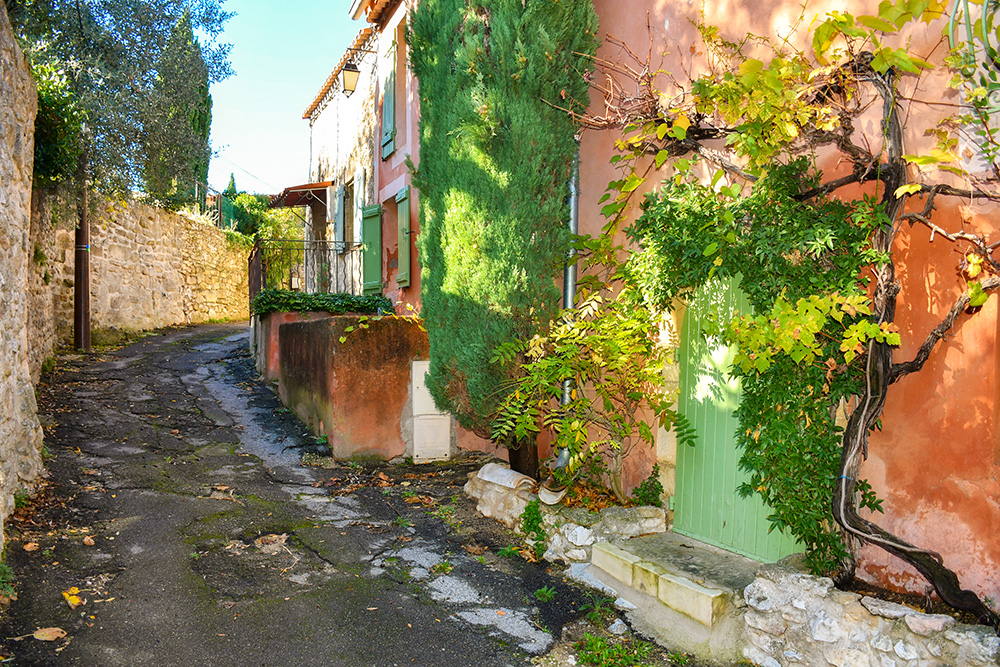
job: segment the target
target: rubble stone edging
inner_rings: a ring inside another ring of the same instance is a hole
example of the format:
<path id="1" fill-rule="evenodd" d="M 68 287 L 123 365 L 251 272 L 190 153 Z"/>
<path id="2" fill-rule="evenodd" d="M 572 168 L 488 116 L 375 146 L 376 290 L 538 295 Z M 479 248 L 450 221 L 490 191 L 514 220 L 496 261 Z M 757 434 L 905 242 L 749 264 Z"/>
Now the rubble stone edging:
<path id="1" fill-rule="evenodd" d="M 595 513 L 581 508 L 570 508 L 542 504 L 543 524 L 548 535 L 546 549 L 543 558 L 548 561 L 589 562 L 593 545 L 597 542 L 616 542 L 641 535 L 667 531 L 666 514 L 662 508 L 650 507 L 609 507 Z M 531 491 L 535 481 L 522 475 L 520 480 L 506 481 L 513 486 L 491 481 L 489 472 L 486 467 L 481 471 L 472 471 L 464 488 L 467 495 L 478 500 L 477 510 L 485 516 L 495 518 L 514 530 L 520 530 L 521 516 L 527 504 L 537 499 L 537 495 Z"/>
<path id="2" fill-rule="evenodd" d="M 827 665 L 853 667 L 996 667 L 1000 658 L 1000 640 L 989 627 L 958 624 L 951 616 L 922 613 L 902 605 L 835 589 L 831 579 L 801 573 L 791 568 L 777 564 L 762 566 L 755 580 L 744 589 L 746 634 L 745 657 L 762 667 L 781 667 L 801 665 Z"/>

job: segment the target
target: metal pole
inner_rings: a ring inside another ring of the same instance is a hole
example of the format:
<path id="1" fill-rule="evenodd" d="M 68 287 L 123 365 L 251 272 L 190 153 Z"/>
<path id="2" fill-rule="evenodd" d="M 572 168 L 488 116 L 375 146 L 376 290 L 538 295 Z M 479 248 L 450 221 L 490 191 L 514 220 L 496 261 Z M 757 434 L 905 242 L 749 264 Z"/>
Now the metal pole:
<path id="1" fill-rule="evenodd" d="M 88 191 L 86 179 L 84 177 L 78 204 L 79 223 L 76 230 L 75 245 L 74 316 L 74 347 L 88 352 L 92 350 L 91 341 L 90 273 L 90 237 L 88 207 Z"/>

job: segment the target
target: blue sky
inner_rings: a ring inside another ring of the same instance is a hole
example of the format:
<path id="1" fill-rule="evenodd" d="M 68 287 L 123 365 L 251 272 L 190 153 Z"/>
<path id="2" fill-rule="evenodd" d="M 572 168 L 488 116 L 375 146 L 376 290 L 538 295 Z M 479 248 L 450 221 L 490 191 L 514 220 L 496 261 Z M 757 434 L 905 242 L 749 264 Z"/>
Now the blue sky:
<path id="1" fill-rule="evenodd" d="M 274 193 L 285 187 L 308 181 L 309 137 L 308 121 L 300 118 L 358 31 L 367 24 L 363 21 L 351 21 L 348 16 L 349 0 L 293 0 L 287 3 L 268 0 L 228 0 L 223 5 L 225 10 L 238 13 L 227 24 L 222 40 L 233 45 L 230 57 L 236 75 L 212 86 L 213 110 L 211 141 L 215 155 L 210 163 L 209 184 L 219 190 L 226 188 L 231 171 L 235 176 L 238 189 L 251 192 Z"/>

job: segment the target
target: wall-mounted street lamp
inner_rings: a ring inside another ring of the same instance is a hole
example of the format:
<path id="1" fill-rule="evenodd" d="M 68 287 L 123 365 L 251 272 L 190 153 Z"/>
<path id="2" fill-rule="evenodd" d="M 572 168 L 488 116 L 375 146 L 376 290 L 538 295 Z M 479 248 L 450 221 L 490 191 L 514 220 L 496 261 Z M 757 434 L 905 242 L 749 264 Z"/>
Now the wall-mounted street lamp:
<path id="1" fill-rule="evenodd" d="M 356 90 L 360 75 L 360 71 L 356 64 L 352 62 L 347 62 L 343 67 L 341 73 L 341 81 L 343 93 L 348 97 Z"/>
<path id="2" fill-rule="evenodd" d="M 344 64 L 341 70 L 340 78 L 343 92 L 348 98 L 356 90 L 360 75 L 360 71 L 357 65 L 353 61 L 349 61 Z M 347 51 L 364 54 L 375 53 L 371 50 L 348 47 Z"/>

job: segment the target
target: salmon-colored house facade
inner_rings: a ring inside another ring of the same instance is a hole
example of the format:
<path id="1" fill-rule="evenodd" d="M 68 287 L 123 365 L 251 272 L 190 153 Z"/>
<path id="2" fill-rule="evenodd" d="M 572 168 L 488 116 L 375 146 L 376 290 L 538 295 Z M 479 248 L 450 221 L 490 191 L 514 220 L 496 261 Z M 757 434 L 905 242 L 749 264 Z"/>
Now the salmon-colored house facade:
<path id="1" fill-rule="evenodd" d="M 940 553 L 946 565 L 958 573 L 962 585 L 985 598 L 1000 600 L 1000 348 L 1000 322 L 997 295 L 993 295 L 979 313 L 961 316 L 921 371 L 905 377 L 890 388 L 880 431 L 872 434 L 868 459 L 861 471 L 884 502 L 884 513 L 870 519 L 911 543 Z M 807 33 L 812 18 L 834 10 L 878 15 L 878 2 L 811 3 L 803 10 L 800 3 L 745 1 L 697 4 L 652 0 L 630 3 L 627 10 L 616 0 L 593 0 L 600 20 L 598 59 L 624 63 L 629 58 L 610 36 L 627 44 L 635 54 L 651 54 L 650 70 L 683 74 L 706 67 L 696 22 L 719 26 L 722 37 L 736 41 L 749 33 L 784 39 L 798 23 L 800 35 Z M 895 243 L 897 275 L 901 288 L 895 320 L 900 329 L 903 344 L 894 352 L 894 362 L 910 360 L 931 330 L 939 324 L 966 287 L 958 268 L 963 255 L 957 246 L 921 226 L 904 226 Z M 943 19 L 929 25 L 921 24 L 910 36 L 910 49 L 939 66 L 932 73 L 905 79 L 902 85 L 907 94 L 927 96 L 944 105 L 908 105 L 904 153 L 917 153 L 933 146 L 923 133 L 962 100 L 944 84 L 951 75 L 941 64 L 948 42 L 941 37 Z M 598 234 L 604 222 L 598 202 L 609 181 L 622 177 L 608 162 L 619 134 L 613 131 L 584 131 L 580 144 L 580 232 Z M 982 235 L 996 242 L 1000 225 L 1000 206 L 938 197 L 934 221 L 946 230 Z M 928 582 L 909 565 L 877 548 L 868 546 L 862 548 L 858 575 L 881 585 L 925 594 Z M 661 434 L 661 468 L 678 462 L 669 434 Z M 604 114 L 604 100 L 592 95 L 591 113 Z M 927 178 L 947 181 L 947 174 L 928 171 Z M 908 209 L 920 210 L 924 201 L 913 198 Z M 911 165 L 911 182 L 921 177 Z M 828 164 L 828 171 L 836 175 L 837 164 Z M 874 124 L 861 128 L 870 134 Z M 969 187 L 957 179 L 955 187 Z"/>

